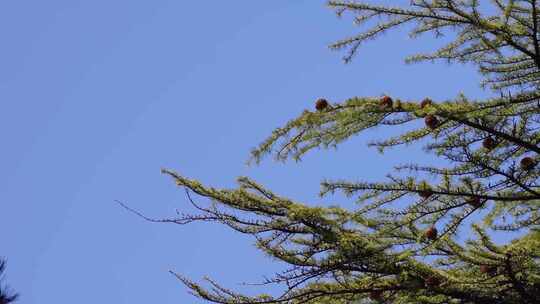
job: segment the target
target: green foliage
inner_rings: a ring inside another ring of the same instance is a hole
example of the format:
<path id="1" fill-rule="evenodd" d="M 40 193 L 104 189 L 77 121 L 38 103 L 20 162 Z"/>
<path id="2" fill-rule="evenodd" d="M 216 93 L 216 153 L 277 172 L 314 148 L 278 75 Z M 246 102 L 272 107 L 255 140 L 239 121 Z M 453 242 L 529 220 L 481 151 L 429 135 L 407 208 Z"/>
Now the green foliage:
<path id="1" fill-rule="evenodd" d="M 211 291 L 177 274 L 179 279 L 199 297 L 217 303 L 472 303 L 537 303 L 540 292 L 540 193 L 538 182 L 540 168 L 535 167 L 540 152 L 539 91 L 540 54 L 538 42 L 537 0 L 483 1 L 465 0 L 415 0 L 401 7 L 346 1 L 328 1 L 340 16 L 349 12 L 362 29 L 359 34 L 333 44 L 334 49 L 348 48 L 347 61 L 351 59 L 361 44 L 399 26 L 413 23 L 412 38 L 430 31 L 438 37 L 446 31 L 456 34 L 455 39 L 435 52 L 409 57 L 407 62 L 442 59 L 451 62 L 467 62 L 475 64 L 484 76 L 484 84 L 497 91 L 505 88 L 514 92 L 485 100 L 472 100 L 464 96 L 437 102 L 421 107 L 420 102 L 395 99 L 390 107 L 378 97 L 356 97 L 326 105 L 317 111 L 306 111 L 276 130 L 252 152 L 252 161 L 257 163 L 270 154 L 280 161 L 291 159 L 298 161 L 311 149 L 334 147 L 367 129 L 399 126 L 392 137 L 375 139 L 370 145 L 381 151 L 401 145 L 424 145 L 425 151 L 441 159 L 440 166 L 427 166 L 415 163 L 398 166 L 386 181 L 371 183 L 359 181 L 322 181 L 321 197 L 339 191 L 356 200 L 359 208 L 351 212 L 339 207 L 312 207 L 278 195 L 246 177 L 238 178 L 239 188 L 222 190 L 209 187 L 169 170 L 162 170 L 187 190 L 189 200 L 203 213 L 164 221 L 182 224 L 197 221 L 218 221 L 237 231 L 255 236 L 257 247 L 273 258 L 289 264 L 292 268 L 263 283 L 287 285 L 286 292 L 276 297 L 268 295 L 248 297 L 224 288 L 209 279 Z M 520 237 L 506 244 L 498 245 L 491 240 L 494 233 L 505 233 L 517 231 Z M 201 207 L 190 198 L 189 191 L 212 200 L 212 207 Z M 425 230 L 436 226 L 439 232 L 435 241 L 425 236 Z M 456 237 L 458 229 L 474 232 L 466 241 Z M 519 162 L 526 156 L 535 160 L 531 168 L 524 168 Z M 424 119 L 430 115 L 436 118 L 436 123 L 425 127 Z M 495 146 L 482 146 L 486 138 L 494 139 Z M 485 13 L 486 5 L 491 5 L 492 15 Z"/>

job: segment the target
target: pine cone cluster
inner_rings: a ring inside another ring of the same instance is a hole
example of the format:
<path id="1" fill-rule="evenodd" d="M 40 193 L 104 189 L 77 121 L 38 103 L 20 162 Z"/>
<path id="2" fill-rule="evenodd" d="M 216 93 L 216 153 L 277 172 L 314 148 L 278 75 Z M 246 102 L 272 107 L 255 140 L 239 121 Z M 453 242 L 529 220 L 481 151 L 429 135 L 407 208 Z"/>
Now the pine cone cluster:
<path id="1" fill-rule="evenodd" d="M 317 100 L 315 106 L 316 110 L 320 112 L 323 111 L 328 108 L 329 104 L 327 100 L 323 98 L 321 98 Z"/>
<path id="2" fill-rule="evenodd" d="M 433 195 L 433 192 L 430 190 L 423 190 L 418 193 L 420 197 L 424 198 L 422 199 L 427 199 Z"/>
<path id="3" fill-rule="evenodd" d="M 381 109 L 387 109 L 392 108 L 393 104 L 393 102 L 392 98 L 388 96 L 385 96 L 381 98 L 379 104 Z"/>
<path id="4" fill-rule="evenodd" d="M 425 120 L 425 123 L 428 128 L 433 129 L 437 128 L 439 124 L 439 121 L 437 117 L 433 115 L 427 115 L 424 120 Z"/>
<path id="5" fill-rule="evenodd" d="M 520 167 L 524 170 L 531 170 L 536 166 L 536 162 L 533 158 L 529 157 L 524 157 L 520 162 Z"/>
<path id="6" fill-rule="evenodd" d="M 436 240 L 438 235 L 438 231 L 435 227 L 431 227 L 425 231 L 425 237 L 430 240 Z"/>
<path id="7" fill-rule="evenodd" d="M 485 149 L 489 150 L 493 150 L 496 146 L 497 145 L 496 141 L 492 138 L 491 137 L 487 137 L 482 143 L 482 145 Z"/>

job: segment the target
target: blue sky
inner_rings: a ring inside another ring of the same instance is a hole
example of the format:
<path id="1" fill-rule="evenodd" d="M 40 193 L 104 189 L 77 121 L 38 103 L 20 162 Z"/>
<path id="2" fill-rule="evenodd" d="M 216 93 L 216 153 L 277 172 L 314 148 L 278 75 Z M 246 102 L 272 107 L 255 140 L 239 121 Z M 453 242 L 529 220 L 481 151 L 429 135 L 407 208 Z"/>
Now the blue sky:
<path id="1" fill-rule="evenodd" d="M 220 225 L 203 223 L 181 226 L 148 223 L 119 208 L 113 200 L 122 201 L 152 217 L 174 216 L 174 209 L 192 213 L 182 190 L 160 172 L 161 167 L 172 169 L 216 187 L 233 187 L 236 176 L 248 175 L 277 192 L 310 204 L 353 206 L 351 201 L 317 197 L 320 179 L 329 178 L 374 179 L 382 177 L 395 164 L 425 157 L 415 148 L 392 151 L 382 156 L 364 146 L 377 133 L 369 132 L 346 143 L 336 151 L 319 151 L 308 155 L 302 163 L 274 163 L 270 158 L 257 167 L 246 167 L 250 149 L 264 139 L 271 131 L 307 108 L 311 109 L 316 98 L 323 96 L 334 102 L 353 96 L 378 96 L 385 93 L 407 99 L 419 99 L 429 96 L 436 101 L 451 98 L 462 92 L 474 98 L 488 95 L 478 87 L 479 76 L 469 67 L 440 64 L 404 65 L 403 56 L 438 45 L 429 36 L 413 42 L 401 31 L 364 46 L 352 64 L 341 63 L 342 53 L 329 51 L 327 45 L 356 31 L 349 18 L 338 19 L 322 0 L 272 1 L 178 1 L 79 0 L 19 1 L 0 1 L 0 136 L 2 143 L 0 162 L 0 193 L 2 244 L 0 255 L 9 258 L 7 280 L 21 295 L 20 303 L 200 303 L 167 270 L 173 270 L 198 281 L 207 274 L 225 286 L 246 293 L 279 290 L 240 286 L 240 282 L 258 282 L 283 268 L 256 250 L 250 237 L 234 233 Z"/>

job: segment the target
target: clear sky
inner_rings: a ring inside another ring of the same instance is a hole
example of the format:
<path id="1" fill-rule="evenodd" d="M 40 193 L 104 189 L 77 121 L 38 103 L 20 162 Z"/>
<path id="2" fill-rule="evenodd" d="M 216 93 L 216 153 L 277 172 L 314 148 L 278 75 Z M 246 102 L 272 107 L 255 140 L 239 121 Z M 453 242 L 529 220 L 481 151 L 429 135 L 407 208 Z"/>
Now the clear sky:
<path id="1" fill-rule="evenodd" d="M 238 175 L 249 175 L 275 191 L 310 204 L 353 206 L 351 202 L 330 198 L 318 199 L 319 181 L 325 178 L 375 179 L 384 175 L 395 164 L 425 157 L 416 148 L 390 151 L 385 158 L 364 146 L 375 132 L 350 140 L 336 151 L 319 151 L 308 155 L 302 163 L 276 163 L 269 158 L 258 167 L 246 167 L 249 150 L 282 124 L 313 105 L 315 99 L 324 96 L 333 102 L 354 96 L 379 96 L 384 93 L 407 99 L 420 99 L 428 96 L 437 101 L 454 97 L 461 91 L 471 97 L 487 96 L 478 86 L 479 75 L 469 67 L 440 64 L 404 65 L 403 56 L 437 45 L 428 37 L 413 42 L 403 33 L 390 34 L 363 47 L 353 63 L 345 65 L 340 61 L 343 53 L 328 51 L 327 44 L 355 32 L 350 18 L 338 19 L 322 0 L 225 1 L 221 0 L 192 1 L 172 0 L 134 1 L 130 0 L 6 0 L 0 2 L 0 193 L 2 244 L 0 255 L 8 258 L 7 282 L 21 294 L 20 304 L 63 303 L 202 303 L 166 271 L 170 269 L 198 281 L 206 274 L 229 288 L 252 294 L 265 288 L 240 286 L 241 282 L 257 282 L 283 268 L 255 249 L 252 238 L 235 233 L 218 224 L 200 223 L 183 226 L 148 223 L 118 207 L 113 200 L 120 200 L 152 217 L 173 217 L 175 209 L 192 212 L 181 189 L 159 171 L 163 166 L 217 187 L 232 187 Z"/>

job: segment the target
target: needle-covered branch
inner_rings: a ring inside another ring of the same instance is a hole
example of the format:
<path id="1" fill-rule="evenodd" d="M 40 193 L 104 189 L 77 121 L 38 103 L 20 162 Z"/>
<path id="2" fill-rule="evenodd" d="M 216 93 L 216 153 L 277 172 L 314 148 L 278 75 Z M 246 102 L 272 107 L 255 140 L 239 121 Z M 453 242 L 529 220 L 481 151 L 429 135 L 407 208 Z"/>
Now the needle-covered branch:
<path id="1" fill-rule="evenodd" d="M 257 162 L 265 154 L 274 153 L 278 160 L 297 159 L 313 148 L 334 146 L 367 129 L 380 126 L 399 126 L 405 133 L 371 144 L 382 150 L 396 145 L 427 142 L 426 149 L 447 160 L 447 169 L 413 164 L 398 168 L 427 173 L 438 178 L 436 183 L 410 177 L 389 176 L 389 183 L 326 181 L 322 183 L 321 196 L 338 190 L 356 198 L 361 208 L 353 212 L 337 207 L 313 207 L 279 196 L 248 178 L 240 177 L 238 189 L 221 190 L 205 186 L 169 170 L 162 170 L 188 191 L 188 200 L 204 214 L 183 216 L 166 221 L 183 225 L 193 221 L 218 221 L 237 231 L 255 236 L 257 247 L 272 257 L 293 266 L 290 272 L 278 275 L 265 283 L 285 283 L 289 288 L 277 298 L 269 296 L 245 297 L 214 285 L 213 294 L 194 282 L 181 279 L 197 296 L 216 303 L 321 303 L 329 299 L 335 302 L 369 298 L 373 300 L 393 299 L 394 303 L 414 303 L 412 299 L 427 303 L 462 301 L 468 303 L 525 303 L 539 288 L 533 284 L 540 276 L 539 266 L 530 262 L 526 268 L 529 278 L 515 272 L 502 257 L 516 250 L 520 253 L 511 257 L 517 261 L 534 261 L 536 254 L 517 246 L 496 248 L 485 234 L 484 229 L 527 230 L 540 224 L 540 196 L 536 182 L 539 172 L 535 167 L 537 155 L 522 157 L 538 142 L 535 116 L 538 110 L 529 93 L 505 102 L 498 98 L 483 102 L 470 102 L 462 96 L 457 100 L 438 103 L 432 101 L 408 102 L 388 98 L 352 98 L 339 105 L 319 101 L 317 112 L 305 111 L 301 116 L 276 131 L 251 154 Z M 478 240 L 471 239 L 465 246 L 457 244 L 455 237 L 458 231 L 465 228 L 469 218 L 484 213 L 484 228 L 468 226 L 478 231 Z M 189 196 L 189 191 L 212 200 L 212 207 L 202 207 Z M 430 124 L 426 117 L 436 117 L 436 123 Z M 495 276 L 485 278 L 486 269 Z M 504 225 L 510 215 L 514 220 Z"/>
<path id="2" fill-rule="evenodd" d="M 480 236 L 477 241 L 471 240 L 465 247 L 456 243 L 446 231 L 434 238 L 425 235 L 424 225 L 418 223 L 410 216 L 415 212 L 440 212 L 435 210 L 410 210 L 402 214 L 401 220 L 394 221 L 393 225 L 381 218 L 368 217 L 360 212 L 351 212 L 338 207 L 325 208 L 308 206 L 276 195 L 248 178 L 240 178 L 238 189 L 222 190 L 203 186 L 199 182 L 185 178 L 171 171 L 164 170 L 178 185 L 212 200 L 214 208 L 210 209 L 202 207 L 197 203 L 198 209 L 238 231 L 255 236 L 257 247 L 274 258 L 293 266 L 289 271 L 277 275 L 265 283 L 285 283 L 287 287 L 281 296 L 273 297 L 266 294 L 250 297 L 229 290 L 210 280 L 212 287 L 210 291 L 180 275 L 174 274 L 197 296 L 215 303 L 340 303 L 367 298 L 378 300 L 393 299 L 394 303 L 414 303 L 413 299 L 430 304 L 434 296 L 447 301 L 459 299 L 468 303 L 498 303 L 501 293 L 513 296 L 516 286 L 515 274 L 501 270 L 492 279 L 482 276 L 482 266 L 503 267 L 509 251 L 519 251 L 520 245 L 499 248 L 493 245 L 482 229 L 475 227 Z M 227 209 L 248 213 L 261 219 L 248 221 L 221 211 Z M 514 260 L 532 260 L 539 254 L 522 251 L 514 256 Z M 529 263 L 527 270 L 539 273 L 538 265 Z M 185 224 L 185 218 L 168 220 L 173 223 Z M 479 282 L 492 289 L 479 289 Z M 537 289 L 524 288 L 528 295 Z M 532 234 L 529 238 L 536 242 L 539 237 Z M 408 189 L 385 189 L 389 191 L 407 191 Z M 433 191 L 431 196 L 444 194 Z M 459 219 L 455 218 L 454 224 L 459 225 Z M 194 203 L 190 195 L 189 200 Z"/>
<path id="3" fill-rule="evenodd" d="M 407 62 L 415 62 L 442 59 L 451 62 L 471 62 L 479 66 L 481 72 L 487 77 L 484 83 L 497 90 L 518 85 L 527 85 L 535 87 L 539 84 L 537 74 L 540 67 L 540 56 L 538 52 L 537 7 L 536 1 L 478 1 L 438 0 L 412 0 L 408 5 L 394 6 L 371 4 L 366 1 L 328 1 L 329 6 L 335 9 L 339 16 L 349 11 L 354 17 L 356 24 L 362 28 L 361 32 L 355 36 L 337 42 L 330 47 L 336 49 L 348 48 L 348 53 L 344 58 L 346 62 L 350 61 L 363 43 L 377 37 L 381 34 L 407 24 L 411 24 L 410 34 L 413 38 L 430 31 L 440 38 L 445 33 L 451 32 L 456 34 L 455 39 L 432 53 L 414 55 L 407 58 Z M 508 67 L 516 60 L 522 61 L 522 66 Z"/>

